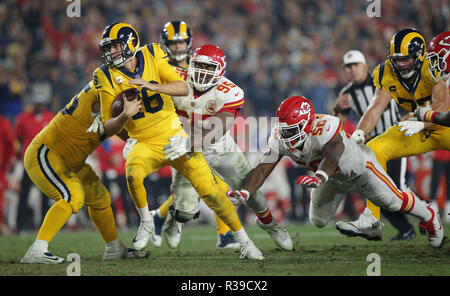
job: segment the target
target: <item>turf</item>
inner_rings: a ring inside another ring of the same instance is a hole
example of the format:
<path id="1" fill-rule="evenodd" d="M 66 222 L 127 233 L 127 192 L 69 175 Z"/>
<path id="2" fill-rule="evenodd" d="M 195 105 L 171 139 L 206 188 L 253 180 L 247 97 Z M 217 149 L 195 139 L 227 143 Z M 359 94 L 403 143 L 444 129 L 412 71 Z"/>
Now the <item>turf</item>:
<path id="1" fill-rule="evenodd" d="M 213 226 L 190 225 L 185 226 L 180 246 L 176 249 L 170 249 L 163 243 L 162 247 L 156 248 L 149 244 L 147 249 L 150 253 L 149 259 L 106 262 L 101 261 L 105 245 L 96 231 L 85 231 L 73 232 L 66 230 L 61 231 L 51 244 L 49 250 L 57 256 L 66 256 L 70 253 L 78 253 L 81 258 L 81 275 L 86 276 L 365 276 L 369 265 L 373 262 L 367 260 L 368 254 L 375 253 L 381 257 L 380 271 L 382 276 L 450 276 L 450 245 L 446 238 L 443 246 L 436 249 L 430 247 L 426 236 L 420 235 L 418 231 L 415 240 L 390 242 L 389 238 L 395 235 L 395 229 L 387 224 L 383 229 L 383 241 L 371 242 L 361 238 L 349 238 L 338 233 L 332 225 L 319 230 L 309 225 L 290 225 L 286 227 L 294 240 L 295 252 L 288 252 L 279 250 L 267 234 L 255 226 L 246 226 L 247 232 L 266 257 L 264 261 L 254 261 L 239 259 L 239 250 L 230 250 L 220 251 L 215 249 L 216 237 L 215 230 Z M 0 236 L 0 276 L 43 276 L 64 276 L 70 262 L 58 265 L 32 265 L 20 264 L 20 260 L 35 237 L 35 232 L 23 235 Z M 134 231 L 119 231 L 119 236 L 126 245 L 130 245 Z M 445 234 L 450 232 L 450 224 L 445 224 Z"/>

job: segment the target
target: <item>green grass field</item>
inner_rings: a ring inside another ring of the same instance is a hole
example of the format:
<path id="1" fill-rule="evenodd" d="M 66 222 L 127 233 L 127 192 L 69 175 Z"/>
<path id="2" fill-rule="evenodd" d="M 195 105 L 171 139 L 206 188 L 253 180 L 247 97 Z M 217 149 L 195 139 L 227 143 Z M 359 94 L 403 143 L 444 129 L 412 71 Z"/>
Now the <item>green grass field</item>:
<path id="1" fill-rule="evenodd" d="M 426 276 L 430 275 L 439 276 L 450 276 L 450 243 L 446 240 L 441 248 L 434 249 L 428 246 L 427 237 L 419 234 L 413 241 L 390 242 L 389 238 L 395 234 L 395 229 L 388 225 L 383 228 L 383 240 L 379 242 L 370 242 L 360 238 L 350 238 L 338 234 L 332 223 L 327 228 L 317 229 L 309 225 L 288 225 L 287 228 L 294 241 L 296 251 L 288 252 L 279 250 L 266 233 L 254 226 L 246 226 L 247 232 L 266 257 L 262 262 L 239 259 L 239 251 L 233 250 L 220 251 L 215 249 L 216 237 L 215 228 L 211 226 L 191 225 L 185 226 L 181 243 L 178 249 L 170 249 L 163 243 L 162 247 L 156 248 L 149 244 L 150 258 L 140 260 L 125 260 L 110 262 L 103 262 L 102 257 L 105 245 L 96 231 L 73 232 L 64 230 L 58 234 L 48 249 L 56 255 L 65 257 L 70 253 L 78 253 L 81 258 L 81 275 L 86 276 L 349 276 L 365 276 L 367 268 L 373 261 L 367 261 L 367 256 L 372 253 L 377 253 L 381 259 L 380 271 L 382 276 Z M 35 237 L 34 232 L 26 235 L 12 235 L 0 237 L 0 276 L 22 276 L 29 275 L 64 276 L 70 262 L 58 265 L 30 265 L 20 264 L 20 260 Z M 130 245 L 134 235 L 134 231 L 119 232 L 119 236 L 126 245 Z M 443 225 L 447 235 L 450 230 L 450 224 Z"/>

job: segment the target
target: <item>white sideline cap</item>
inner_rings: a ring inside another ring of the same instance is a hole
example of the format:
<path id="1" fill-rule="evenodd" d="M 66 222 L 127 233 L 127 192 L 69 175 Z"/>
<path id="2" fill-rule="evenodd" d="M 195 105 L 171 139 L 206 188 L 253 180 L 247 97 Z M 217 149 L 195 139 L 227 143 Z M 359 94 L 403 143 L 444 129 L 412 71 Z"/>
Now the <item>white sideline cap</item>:
<path id="1" fill-rule="evenodd" d="M 366 61 L 364 55 L 358 50 L 351 50 L 347 52 L 346 52 L 343 57 L 343 62 L 344 66 L 348 64 L 357 63 L 362 63 L 366 64 Z"/>

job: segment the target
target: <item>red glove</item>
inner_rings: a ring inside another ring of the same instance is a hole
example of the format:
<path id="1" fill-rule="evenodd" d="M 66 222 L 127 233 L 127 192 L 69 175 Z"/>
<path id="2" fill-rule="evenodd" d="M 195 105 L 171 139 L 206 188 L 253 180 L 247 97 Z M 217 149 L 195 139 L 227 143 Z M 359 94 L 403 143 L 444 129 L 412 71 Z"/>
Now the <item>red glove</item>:
<path id="1" fill-rule="evenodd" d="M 319 177 L 315 176 L 311 176 L 303 175 L 305 176 L 300 176 L 297 181 L 297 184 L 300 184 L 305 186 L 309 188 L 317 188 L 321 186 L 322 185 L 322 181 Z"/>

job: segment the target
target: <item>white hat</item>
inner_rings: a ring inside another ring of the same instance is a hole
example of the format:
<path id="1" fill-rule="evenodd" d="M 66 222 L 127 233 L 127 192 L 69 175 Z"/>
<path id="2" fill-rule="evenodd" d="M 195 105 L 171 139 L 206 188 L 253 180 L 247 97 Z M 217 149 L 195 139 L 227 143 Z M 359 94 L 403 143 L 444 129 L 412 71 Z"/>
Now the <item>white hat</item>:
<path id="1" fill-rule="evenodd" d="M 366 64 L 366 61 L 364 55 L 358 50 L 351 50 L 347 52 L 346 52 L 343 57 L 343 64 L 345 65 L 353 63 L 362 63 Z"/>

